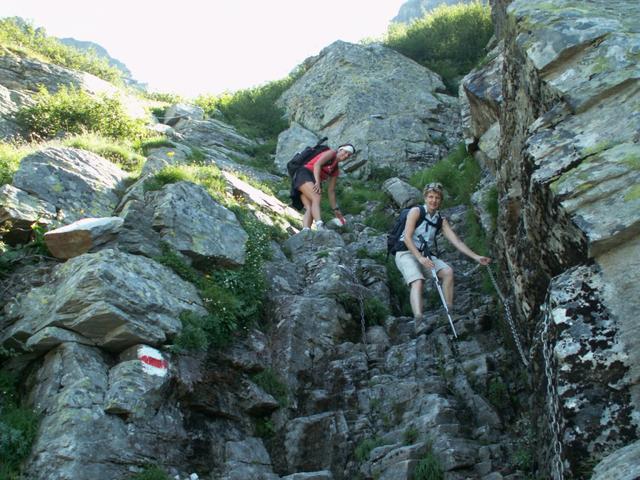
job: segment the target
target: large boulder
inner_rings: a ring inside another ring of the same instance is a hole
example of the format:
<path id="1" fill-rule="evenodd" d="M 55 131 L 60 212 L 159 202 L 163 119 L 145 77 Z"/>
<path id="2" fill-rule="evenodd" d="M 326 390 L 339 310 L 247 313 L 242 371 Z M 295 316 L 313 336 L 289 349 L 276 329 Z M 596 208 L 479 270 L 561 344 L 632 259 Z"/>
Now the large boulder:
<path id="1" fill-rule="evenodd" d="M 162 253 L 161 245 L 163 241 L 174 250 L 184 255 L 186 261 L 193 261 L 196 265 L 212 261 L 222 265 L 236 266 L 244 264 L 246 251 L 247 234 L 243 229 L 233 212 L 216 202 L 202 186 L 189 182 L 182 181 L 164 186 L 161 190 L 144 193 L 140 192 L 140 196 L 133 195 L 119 213 L 125 220 L 118 240 L 120 247 L 132 253 L 140 253 L 152 257 Z"/>
<path id="2" fill-rule="evenodd" d="M 158 232 L 161 239 L 176 250 L 198 262 L 214 260 L 218 263 L 237 266 L 244 264 L 248 236 L 241 226 L 234 213 L 215 201 L 202 186 L 187 182 L 179 182 L 165 186 L 155 197 L 153 204 L 153 228 Z"/>
<path id="3" fill-rule="evenodd" d="M 80 480 L 118 478 L 127 478 L 136 467 L 139 471 L 149 464 L 179 465 L 184 464 L 189 448 L 181 413 L 165 399 L 158 404 L 158 397 L 148 395 L 151 390 L 142 377 L 129 377 L 127 389 L 123 390 L 135 404 L 136 410 L 153 412 L 143 422 L 141 418 L 127 420 L 123 410 L 118 415 L 106 412 L 112 402 L 116 379 L 121 377 L 114 371 L 121 371 L 121 363 L 110 369 L 111 359 L 96 348 L 72 343 L 64 343 L 46 355 L 40 367 L 31 375 L 28 383 L 32 386 L 28 395 L 29 403 L 41 417 L 39 432 L 25 467 L 26 478 L 37 480 L 60 480 L 72 478 Z M 143 370 L 137 368 L 137 375 L 149 377 Z M 126 390 L 135 384 L 136 392 Z"/>
<path id="4" fill-rule="evenodd" d="M 438 160 L 460 141 L 458 102 L 456 98 L 444 94 L 444 86 L 439 76 L 400 54 L 379 44 L 359 45 L 338 41 L 323 49 L 319 55 L 306 61 L 307 71 L 277 101 L 285 110 L 289 119 L 320 136 L 327 136 L 331 145 L 349 142 L 355 145 L 358 153 L 344 165 L 348 172 L 368 162 L 363 174 L 372 168 L 390 166 L 406 177 L 414 171 Z M 289 149 L 283 146 L 277 150 L 288 153 Z M 282 165 L 284 160 L 278 157 L 275 164 Z"/>
<path id="5" fill-rule="evenodd" d="M 0 83 L 0 139 L 5 139 L 17 136 L 23 132 L 15 120 L 15 115 L 21 107 L 32 105 L 33 102 L 29 96 L 19 91 L 8 89 Z"/>
<path id="6" fill-rule="evenodd" d="M 180 314 L 185 311 L 192 311 L 202 315 L 206 313 L 194 286 L 184 281 L 169 269 L 147 258 L 107 249 L 93 254 L 85 254 L 74 258 L 56 268 L 51 282 L 33 289 L 29 293 L 6 306 L 0 342 L 11 346 L 20 347 L 45 327 L 57 326 L 75 333 L 103 348 L 117 352 L 136 344 L 162 345 L 181 330 Z"/>
<path id="7" fill-rule="evenodd" d="M 13 178 L 13 186 L 57 208 L 59 221 L 64 225 L 86 217 L 106 217 L 111 216 L 124 189 L 124 182 L 128 175 L 114 164 L 91 152 L 72 148 L 49 147 L 26 156 L 21 162 L 20 166 Z"/>

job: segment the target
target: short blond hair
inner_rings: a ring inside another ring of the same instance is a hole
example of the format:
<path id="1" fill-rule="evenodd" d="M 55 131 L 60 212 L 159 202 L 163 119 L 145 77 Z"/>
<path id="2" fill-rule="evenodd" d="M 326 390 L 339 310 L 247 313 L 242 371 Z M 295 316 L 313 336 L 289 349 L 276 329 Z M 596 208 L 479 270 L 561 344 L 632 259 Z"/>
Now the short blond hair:
<path id="1" fill-rule="evenodd" d="M 430 192 L 434 192 L 439 194 L 442 200 L 444 197 L 444 190 L 443 185 L 439 182 L 431 182 L 424 187 L 423 192 L 423 196 L 425 196 Z"/>

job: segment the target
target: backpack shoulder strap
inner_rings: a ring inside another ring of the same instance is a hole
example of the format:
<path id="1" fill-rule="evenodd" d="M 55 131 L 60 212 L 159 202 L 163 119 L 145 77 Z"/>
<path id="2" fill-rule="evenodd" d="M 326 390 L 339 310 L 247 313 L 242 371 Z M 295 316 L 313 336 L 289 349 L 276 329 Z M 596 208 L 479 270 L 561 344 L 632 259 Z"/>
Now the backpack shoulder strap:
<path id="1" fill-rule="evenodd" d="M 416 223 L 416 227 L 424 221 L 425 221 L 427 212 L 425 206 L 421 204 L 422 205 L 418 205 L 419 211 L 419 217 Z"/>

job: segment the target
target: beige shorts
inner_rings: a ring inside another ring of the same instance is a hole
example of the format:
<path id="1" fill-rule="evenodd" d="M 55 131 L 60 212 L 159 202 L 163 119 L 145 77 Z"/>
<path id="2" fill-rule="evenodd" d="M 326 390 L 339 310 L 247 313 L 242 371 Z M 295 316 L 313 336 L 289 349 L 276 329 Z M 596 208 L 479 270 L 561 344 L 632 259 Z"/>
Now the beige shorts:
<path id="1" fill-rule="evenodd" d="M 396 253 L 395 258 L 395 263 L 402 274 L 407 285 L 408 285 L 417 280 L 423 280 L 427 277 L 431 278 L 431 273 L 419 263 L 415 256 L 409 251 L 401 251 Z M 432 260 L 435 265 L 436 271 L 437 272 L 450 266 L 436 257 L 432 257 Z"/>

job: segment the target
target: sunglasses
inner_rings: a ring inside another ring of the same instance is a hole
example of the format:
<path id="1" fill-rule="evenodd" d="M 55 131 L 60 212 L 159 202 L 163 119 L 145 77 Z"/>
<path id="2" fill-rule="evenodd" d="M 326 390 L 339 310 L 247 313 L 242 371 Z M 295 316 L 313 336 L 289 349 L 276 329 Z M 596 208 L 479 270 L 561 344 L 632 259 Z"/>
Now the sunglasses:
<path id="1" fill-rule="evenodd" d="M 443 189 L 443 185 L 439 182 L 432 182 L 427 185 L 424 190 L 426 191 L 431 190 L 442 191 Z"/>

